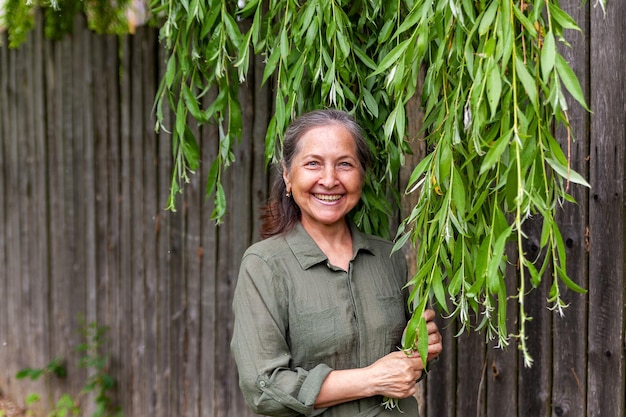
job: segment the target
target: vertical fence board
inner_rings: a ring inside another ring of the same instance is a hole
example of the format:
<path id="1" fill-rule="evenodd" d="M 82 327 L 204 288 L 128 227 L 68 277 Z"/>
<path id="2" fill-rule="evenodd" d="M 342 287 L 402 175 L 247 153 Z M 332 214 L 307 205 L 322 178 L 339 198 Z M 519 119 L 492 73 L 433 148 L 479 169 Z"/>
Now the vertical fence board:
<path id="1" fill-rule="evenodd" d="M 486 415 L 486 393 L 485 384 L 487 360 L 484 334 L 475 332 L 472 329 L 471 333 L 465 332 L 456 339 L 457 360 L 456 397 L 456 402 L 455 406 L 457 410 L 463 410 L 470 415 L 481 417 Z M 479 323 L 473 323 L 474 326 Z"/>
<path id="2" fill-rule="evenodd" d="M 143 67 L 144 63 L 142 52 L 147 39 L 142 35 L 129 37 L 128 77 L 129 81 L 129 113 L 128 127 L 129 157 L 130 165 L 128 169 L 128 189 L 130 193 L 124 200 L 129 211 L 128 225 L 131 235 L 131 240 L 129 264 L 131 271 L 129 286 L 132 317 L 132 326 L 130 344 L 132 359 L 133 379 L 130 388 L 133 414 L 145 411 L 144 401 L 147 392 L 146 385 L 151 381 L 146 371 L 149 369 L 145 356 L 145 342 L 146 330 L 144 282 L 146 278 L 144 265 L 146 256 L 145 245 L 146 229 L 150 221 L 144 212 L 144 147 L 145 137 L 144 130 L 145 106 L 143 102 L 143 84 L 147 81 L 144 77 Z"/>
<path id="3" fill-rule="evenodd" d="M 21 150 L 26 153 L 23 167 L 28 169 L 28 183 L 24 191 L 26 207 L 21 211 L 26 215 L 26 220 L 30 225 L 31 232 L 23 238 L 28 242 L 23 249 L 24 260 L 30 267 L 30 272 L 27 278 L 30 282 L 28 308 L 29 323 L 25 323 L 26 333 L 30 334 L 29 344 L 35 356 L 28 357 L 29 366 L 40 366 L 52 358 L 49 350 L 48 313 L 48 298 L 50 283 L 48 279 L 48 230 L 46 184 L 47 171 L 46 158 L 45 123 L 38 122 L 45 120 L 45 103 L 40 99 L 44 81 L 42 28 L 39 24 L 33 33 L 31 54 L 28 56 L 26 64 L 30 88 L 23 87 L 22 94 L 27 97 L 29 111 L 24 115 L 30 134 L 23 136 L 31 144 Z M 36 388 L 45 388 L 45 383 L 41 380 Z M 36 14 L 36 20 L 41 23 L 41 14 Z"/>
<path id="4" fill-rule="evenodd" d="M 67 91 L 64 103 L 63 126 L 64 134 L 64 152 L 65 164 L 70 167 L 65 172 L 65 193 L 69 206 L 65 213 L 67 225 L 71 225 L 64 234 L 64 240 L 69 246 L 67 264 L 69 286 L 68 293 L 58 299 L 58 303 L 64 303 L 67 316 L 66 332 L 71 336 L 65 342 L 64 350 L 70 352 L 67 356 L 69 370 L 73 376 L 69 389 L 71 394 L 76 395 L 83 389 L 87 376 L 86 370 L 79 366 L 79 360 L 84 354 L 75 350 L 79 345 L 88 341 L 81 332 L 87 324 L 80 321 L 86 319 L 86 255 L 87 245 L 85 233 L 85 207 L 88 203 L 83 194 L 85 187 L 85 176 L 90 174 L 83 171 L 85 140 L 84 112 L 85 108 L 83 101 L 86 96 L 83 57 L 88 54 L 84 40 L 86 34 L 84 17 L 77 17 L 74 21 L 74 36 L 64 38 L 68 61 L 57 61 L 58 69 L 63 75 L 63 91 Z M 67 303 L 68 296 L 72 303 Z"/>
<path id="5" fill-rule="evenodd" d="M 498 346 L 499 341 L 492 341 L 489 345 L 487 353 L 485 375 L 487 390 L 487 417 L 512 416 L 524 417 L 519 412 L 518 386 L 519 364 L 519 356 L 515 338 L 509 340 L 509 346 Z M 507 329 L 509 333 L 513 332 L 517 325 L 519 316 L 519 305 L 515 297 L 507 300 Z M 517 279 L 517 269 L 514 265 L 508 264 L 505 279 L 508 294 L 515 294 L 518 286 Z M 517 258 L 514 248 L 507 247 L 507 256 L 509 260 Z"/>
<path id="6" fill-rule="evenodd" d="M 19 194 L 19 173 L 18 138 L 20 134 L 18 125 L 20 108 L 20 98 L 19 85 L 17 73 L 20 67 L 17 62 L 23 55 L 23 51 L 12 51 L 8 60 L 8 67 L 5 73 L 8 81 L 6 94 L 8 106 L 5 115 L 6 131 L 11 139 L 5 143 L 5 157 L 8 165 L 5 171 L 6 193 L 3 198 L 6 209 L 6 221 L 4 228 L 6 235 L 6 298 L 8 331 L 6 337 L 6 348 L 10 359 L 6 365 L 7 376 L 10 382 L 8 386 L 14 389 L 16 395 L 23 398 L 24 392 L 19 384 L 11 385 L 15 372 L 22 367 L 27 366 L 20 352 L 21 334 L 20 330 L 23 324 L 20 320 L 20 301 L 19 282 L 20 278 L 19 259 L 20 238 L 19 234 L 20 220 L 21 215 L 18 198 Z"/>
<path id="7" fill-rule="evenodd" d="M 203 184 L 205 179 L 195 174 L 190 182 L 185 185 L 185 194 L 181 199 L 183 203 L 183 210 L 185 217 L 185 228 L 184 271 L 186 279 L 185 293 L 184 342 L 183 346 L 184 352 L 184 361 L 181 365 L 183 369 L 183 392 L 181 396 L 183 414 L 192 417 L 197 417 L 199 413 L 200 400 L 202 387 L 201 378 L 198 372 L 201 362 L 200 354 L 201 344 L 201 308 L 202 268 L 203 248 L 201 243 L 202 223 L 204 216 L 202 203 L 204 194 Z M 199 137 L 199 129 L 193 129 L 194 136 Z"/>
<path id="8" fill-rule="evenodd" d="M 203 218 L 201 239 L 203 251 L 202 262 L 202 290 L 201 319 L 202 325 L 201 346 L 200 377 L 203 395 L 201 397 L 201 416 L 206 417 L 215 417 L 218 413 L 218 405 L 216 400 L 218 388 L 221 383 L 216 369 L 217 347 L 217 331 L 219 324 L 217 314 L 218 287 L 220 280 L 217 267 L 220 250 L 218 246 L 218 227 L 210 220 L 210 216 L 215 207 L 212 200 L 205 200 L 202 214 Z M 200 131 L 200 141 L 202 161 L 212 161 L 218 153 L 216 142 L 218 131 L 214 125 L 204 125 Z M 203 105 L 208 105 L 216 96 L 216 92 L 212 88 L 204 99 Z M 201 164 L 200 175 L 206 180 L 210 167 L 208 163 Z"/>
<path id="9" fill-rule="evenodd" d="M 563 317 L 556 315 L 553 320 L 553 343 L 552 416 L 581 417 L 586 415 L 586 363 L 587 329 L 586 323 L 587 311 L 587 299 L 585 295 L 576 293 L 561 285 L 563 299 L 568 304 Z M 588 251 L 586 238 L 589 191 L 583 187 L 572 183 L 569 190 L 579 204 L 566 205 L 557 218 L 566 247 L 568 274 L 573 280 L 584 288 L 588 288 Z M 590 113 L 568 96 L 570 122 L 572 137 L 562 128 L 557 131 L 557 137 L 566 155 L 570 157 L 572 168 L 588 179 L 589 131 Z M 561 47 L 560 51 L 571 66 L 580 80 L 585 97 L 589 98 L 589 51 L 587 47 L 587 39 L 583 33 L 576 32 L 569 35 L 571 48 Z M 584 32 L 588 32 L 590 3 L 583 6 L 574 2 L 567 2 L 562 6 L 579 24 Z"/>
<path id="10" fill-rule="evenodd" d="M 0 231 L 0 299 L 7 297 L 9 288 L 8 283 L 9 277 L 7 265 L 7 239 L 6 226 L 8 222 L 8 185 L 7 180 L 9 168 L 11 164 L 8 160 L 8 155 L 6 149 L 9 135 L 9 107 L 8 92 L 10 84 L 8 73 L 9 64 L 8 59 L 9 54 L 7 48 L 1 46 L 9 44 L 6 33 L 1 33 L 0 38 L 0 197 L 0 223 L 2 227 Z M 10 329 L 8 303 L 2 302 L 0 306 L 0 364 L 8 364 L 12 357 L 9 353 L 9 343 L 8 334 Z M 0 390 L 8 385 L 10 380 L 7 365 L 0 367 Z"/>
<path id="11" fill-rule="evenodd" d="M 35 235 L 38 231 L 34 227 L 32 189 L 35 178 L 33 162 L 34 145 L 35 141 L 32 120 L 32 104 L 30 92 L 34 87 L 34 76 L 32 64 L 34 46 L 34 42 L 30 41 L 19 53 L 19 58 L 16 62 L 17 70 L 16 76 L 19 87 L 17 128 L 20 132 L 21 139 L 17 144 L 17 193 L 12 196 L 17 202 L 20 215 L 18 222 L 19 237 L 15 243 L 18 255 L 20 296 L 19 295 L 20 310 L 19 319 L 23 328 L 30 328 L 33 321 L 33 289 L 37 273 L 31 256 L 36 253 L 36 245 L 31 252 L 31 247 L 36 244 Z M 20 332 L 19 346 L 26 347 L 21 349 L 22 360 L 27 364 L 34 364 L 33 360 L 39 356 L 33 337 L 36 329 L 32 332 Z M 32 35 L 31 39 L 37 37 Z"/>
<path id="12" fill-rule="evenodd" d="M 155 227 L 162 202 L 158 202 L 158 171 L 157 138 L 154 128 L 154 121 L 151 113 L 146 110 L 151 108 L 156 92 L 155 87 L 159 81 L 155 79 L 159 63 L 154 49 L 157 42 L 155 31 L 148 28 L 141 28 L 138 35 L 143 38 L 141 59 L 143 63 L 142 70 L 142 125 L 144 140 L 143 162 L 144 166 L 143 181 L 143 216 L 146 226 L 144 230 L 144 238 L 145 244 L 143 257 L 145 266 L 144 289 L 144 309 L 145 330 L 143 344 L 146 364 L 144 370 L 145 397 L 141 399 L 144 413 L 151 416 L 156 416 L 156 384 L 157 364 L 156 360 L 157 326 L 156 286 L 158 281 L 158 271 L 156 263 L 153 259 L 153 254 L 158 253 L 157 237 Z"/>
<path id="13" fill-rule="evenodd" d="M 133 142 L 141 141 L 141 138 L 133 138 L 132 133 L 135 124 L 132 99 L 132 75 L 133 57 L 132 38 L 128 37 L 121 44 L 121 57 L 120 68 L 122 75 L 120 79 L 120 165 L 119 216 L 118 268 L 117 277 L 118 307 L 115 319 L 115 324 L 119 337 L 119 345 L 115 348 L 120 354 L 120 362 L 125 365 L 120 368 L 120 379 L 125 384 L 122 388 L 120 398 L 122 409 L 127 410 L 133 415 L 141 411 L 134 408 L 132 392 L 136 387 L 135 363 L 136 355 L 133 334 L 140 312 L 136 316 L 133 307 L 133 296 L 134 282 L 138 278 L 134 275 L 133 266 L 133 258 L 136 254 L 135 249 L 136 243 L 133 239 L 134 231 L 133 201 L 135 197 L 133 185 L 138 179 L 133 177 L 133 168 L 134 160 L 132 150 Z"/>
<path id="14" fill-rule="evenodd" d="M 607 15 L 603 15 L 600 7 L 592 7 L 590 28 L 591 40 L 590 57 L 591 67 L 590 104 L 595 116 L 591 117 L 590 182 L 592 187 L 589 214 L 590 242 L 591 246 L 589 274 L 589 313 L 588 318 L 589 336 L 587 415 L 592 416 L 615 416 L 624 414 L 624 210 L 624 174 L 625 116 L 624 69 L 626 65 L 626 33 L 623 29 L 626 13 L 622 4 L 607 2 Z"/>
<path id="15" fill-rule="evenodd" d="M 17 263 L 16 292 L 19 309 L 18 319 L 22 328 L 29 328 L 32 321 L 32 285 L 36 275 L 30 257 L 30 247 L 34 242 L 34 235 L 36 231 L 32 226 L 32 202 L 30 196 L 34 179 L 33 174 L 33 165 L 31 157 L 34 150 L 34 134 L 30 120 L 32 115 L 31 108 L 32 103 L 29 92 L 33 87 L 33 80 L 34 76 L 31 65 L 34 46 L 32 41 L 18 52 L 16 63 L 16 81 L 18 86 L 16 107 L 18 112 L 15 126 L 20 133 L 20 141 L 15 144 L 16 148 L 15 153 L 17 168 L 14 177 L 16 192 L 9 197 L 16 201 L 19 213 L 16 228 L 17 235 L 13 243 Z M 20 349 L 20 361 L 23 366 L 31 366 L 36 358 L 41 356 L 33 342 L 32 332 L 20 331 L 17 339 Z"/>
<path id="16" fill-rule="evenodd" d="M 156 394 L 156 417 L 168 417 L 172 415 L 172 398 L 174 394 L 171 369 L 172 364 L 171 327 L 171 295 L 169 291 L 170 282 L 172 279 L 181 280 L 180 276 L 172 273 L 170 261 L 171 256 L 170 235 L 170 223 L 179 219 L 180 213 L 167 213 L 159 209 L 155 226 L 157 242 L 157 262 L 158 280 L 156 284 L 157 334 L 156 359 L 157 363 Z M 159 207 L 165 207 L 169 191 L 172 152 L 170 135 L 162 133 L 157 139 L 158 163 L 158 183 L 157 198 Z M 165 62 L 164 51 L 160 49 L 159 54 L 158 76 L 160 80 L 164 76 Z M 171 114 L 164 111 L 164 119 L 165 127 L 171 127 Z"/>
<path id="17" fill-rule="evenodd" d="M 105 295 L 103 308 L 105 325 L 110 326 L 110 341 L 107 346 L 112 355 L 109 372 L 119 380 L 116 392 L 118 404 L 124 409 L 124 394 L 128 389 L 127 385 L 128 381 L 123 379 L 122 369 L 128 364 L 123 361 L 122 354 L 128 350 L 121 342 L 125 340 L 120 330 L 120 302 L 121 298 L 118 284 L 119 278 L 121 227 L 120 215 L 122 194 L 121 184 L 123 180 L 121 173 L 121 136 L 120 127 L 122 118 L 121 114 L 122 110 L 120 86 L 121 82 L 119 74 L 122 63 L 118 57 L 120 49 L 123 48 L 123 41 L 113 37 L 107 37 L 105 43 L 105 51 L 104 64 L 106 71 L 105 94 L 107 99 L 106 104 L 107 113 L 105 118 L 108 128 L 106 132 L 106 144 L 107 148 L 105 162 L 107 164 L 105 172 L 108 186 L 106 192 L 106 247 L 107 279 L 104 288 Z"/>
<path id="18" fill-rule="evenodd" d="M 522 354 L 519 355 L 519 416 L 544 416 L 549 415 L 551 396 L 551 376 L 552 362 L 551 353 L 552 341 L 550 332 L 551 326 L 551 313 L 546 307 L 551 279 L 550 272 L 546 272 L 539 287 L 535 288 L 531 294 L 525 298 L 526 313 L 530 319 L 526 324 L 526 343 L 533 362 L 531 367 L 527 367 Z M 528 239 L 525 246 L 525 250 L 529 259 L 537 258 L 538 243 L 541 229 L 540 220 L 527 222 L 532 226 L 528 232 Z M 526 270 L 526 289 L 531 289 L 529 274 Z"/>

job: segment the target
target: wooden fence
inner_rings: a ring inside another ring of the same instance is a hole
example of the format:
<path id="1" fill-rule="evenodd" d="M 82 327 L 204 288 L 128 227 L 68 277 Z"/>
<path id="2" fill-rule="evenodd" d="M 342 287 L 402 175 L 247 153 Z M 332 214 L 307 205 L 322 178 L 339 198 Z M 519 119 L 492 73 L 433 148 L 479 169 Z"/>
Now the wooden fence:
<path id="1" fill-rule="evenodd" d="M 269 177 L 263 164 L 264 132 L 271 113 L 271 95 L 260 83 L 262 65 L 259 61 L 240 93 L 244 115 L 244 133 L 236 151 L 237 163 L 224 173 L 229 209 L 223 225 L 217 226 L 209 219 L 212 209 L 203 192 L 207 167 L 202 165 L 179 199 L 178 212 L 164 212 L 170 181 L 171 149 L 168 135 L 155 133 L 151 105 L 165 65 L 156 31 L 143 27 L 133 36 L 119 38 L 94 35 L 79 18 L 72 35 L 60 41 L 45 41 L 40 24 L 24 46 L 14 51 L 0 46 L 0 392 L 22 404 L 28 393 L 37 392 L 44 397 L 34 409 L 40 413 L 63 392 L 77 394 L 90 372 L 79 367 L 80 317 L 110 327 L 102 351 L 110 356 L 107 372 L 119 381 L 113 396 L 127 417 L 251 416 L 239 393 L 236 372 L 229 348 L 232 325 L 231 300 L 240 258 L 247 245 L 258 238 L 258 208 L 267 196 Z M 560 140 L 571 155 L 573 167 L 590 179 L 592 189 L 571 188 L 579 204 L 566 204 L 560 216 L 570 275 L 590 291 L 583 296 L 566 291 L 564 297 L 570 304 L 563 318 L 546 309 L 547 288 L 540 288 L 527 300 L 531 316 L 528 341 L 535 364 L 526 369 L 514 344 L 504 351 L 485 343 L 484 334 L 457 334 L 456 322 L 441 319 L 446 348 L 439 363 L 419 389 L 423 417 L 624 416 L 626 378 L 624 370 L 624 189 L 626 33 L 621 27 L 626 13 L 617 2 L 609 2 L 606 17 L 597 6 L 567 0 L 566 8 L 582 26 L 584 32 L 571 34 L 573 48 L 565 52 L 582 82 L 594 115 L 572 104 L 570 115 L 576 140 L 568 143 L 562 131 Z M 56 356 L 64 357 L 69 377 L 18 381 L 14 374 L 24 367 L 40 367 Z M 198 129 L 205 162 L 217 151 L 215 130 L 210 126 Z M 530 224 L 526 249 L 537 253 L 540 229 Z M 512 326 L 517 316 L 516 300 L 509 301 Z M 517 271 L 511 267 L 509 284 L 515 286 Z M 419 109 L 413 106 L 408 110 L 419 119 Z"/>

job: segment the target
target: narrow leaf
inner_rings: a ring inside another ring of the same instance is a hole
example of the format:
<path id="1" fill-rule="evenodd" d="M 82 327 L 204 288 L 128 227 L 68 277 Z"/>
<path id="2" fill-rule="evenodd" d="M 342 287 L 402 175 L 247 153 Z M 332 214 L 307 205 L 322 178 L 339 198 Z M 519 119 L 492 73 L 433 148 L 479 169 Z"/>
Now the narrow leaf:
<path id="1" fill-rule="evenodd" d="M 565 60 L 560 54 L 556 54 L 556 67 L 561 80 L 566 88 L 572 96 L 577 101 L 587 110 L 591 111 L 586 103 L 582 89 L 577 77 L 571 68 Z"/>
<path id="2" fill-rule="evenodd" d="M 544 83 L 547 83 L 550 74 L 555 65 L 556 53 L 556 48 L 554 35 L 552 31 L 549 31 L 544 38 L 543 46 L 541 50 L 541 54 L 540 58 L 541 66 L 542 79 Z"/>

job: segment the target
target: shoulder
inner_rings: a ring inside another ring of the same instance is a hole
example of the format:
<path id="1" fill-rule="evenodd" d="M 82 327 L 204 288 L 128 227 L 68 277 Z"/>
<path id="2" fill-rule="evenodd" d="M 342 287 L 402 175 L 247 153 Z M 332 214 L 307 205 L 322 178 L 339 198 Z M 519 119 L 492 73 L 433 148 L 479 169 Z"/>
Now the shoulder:
<path id="1" fill-rule="evenodd" d="M 290 249 L 283 235 L 276 235 L 252 244 L 243 254 L 243 259 L 250 257 L 255 257 L 260 258 L 267 262 L 276 257 L 284 256 L 284 253 Z"/>

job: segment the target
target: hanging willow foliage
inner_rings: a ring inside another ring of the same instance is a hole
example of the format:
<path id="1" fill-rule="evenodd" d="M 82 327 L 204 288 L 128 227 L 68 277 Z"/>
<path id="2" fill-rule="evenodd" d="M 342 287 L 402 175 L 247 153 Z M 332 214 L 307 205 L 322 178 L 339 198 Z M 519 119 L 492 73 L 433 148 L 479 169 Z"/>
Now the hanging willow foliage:
<path id="1" fill-rule="evenodd" d="M 232 147 L 241 131 L 241 111 L 237 96 L 237 85 L 245 80 L 252 53 L 265 57 L 264 80 L 275 83 L 275 111 L 266 135 L 266 161 L 277 159 L 276 145 L 289 122 L 304 110 L 333 106 L 352 112 L 363 125 L 379 163 L 368 178 L 355 220 L 366 231 L 385 235 L 390 206 L 382 196 L 389 194 L 407 150 L 405 105 L 416 93 L 420 67 L 427 68 L 421 100 L 425 108 L 424 129 L 429 153 L 414 170 L 406 193 L 419 193 L 417 204 L 398 229 L 396 249 L 410 240 L 417 250 L 417 273 L 411 281 L 413 315 L 403 342 L 405 348 L 416 348 L 425 359 L 427 346 L 426 328 L 422 313 L 431 300 L 469 329 L 471 312 L 483 318 L 477 327 L 501 346 L 507 345 L 511 336 L 518 337 L 526 366 L 533 362 L 525 343 L 527 281 L 536 288 L 547 274 L 551 278 L 550 307 L 560 312 L 566 306 L 560 295 L 562 284 L 576 292 L 584 291 L 567 276 L 564 244 L 555 217 L 561 203 L 574 200 L 567 192 L 570 183 L 589 185 L 573 169 L 553 134 L 556 125 L 564 126 L 570 140 L 565 91 L 587 109 L 581 86 L 568 63 L 558 51 L 557 44 L 568 45 L 563 32 L 579 29 L 575 21 L 554 0 L 516 1 L 424 0 L 406 1 L 286 0 L 234 2 L 222 0 L 154 0 L 153 9 L 167 18 L 160 34 L 171 52 L 157 101 L 158 121 L 163 121 L 162 105 L 166 100 L 177 116 L 173 133 L 176 161 L 169 207 L 175 208 L 175 195 L 199 162 L 198 145 L 186 122 L 189 114 L 200 123 L 215 123 L 219 127 L 220 151 L 209 173 L 207 193 L 214 195 L 214 219 L 219 221 L 226 210 L 221 174 L 234 160 Z M 543 222 L 540 246 L 545 256 L 539 265 L 523 251 L 523 222 L 533 216 L 540 216 Z M 519 303 L 518 329 L 512 334 L 506 327 L 506 299 L 516 297 Z M 517 294 L 508 294 L 504 279 L 507 263 L 517 263 L 520 273 Z M 217 87 L 217 99 L 202 109 L 199 104 L 210 87 Z M 516 248 L 517 258 L 508 260 L 504 248 L 510 243 Z"/>
<path id="2" fill-rule="evenodd" d="M 106 34 L 125 34 L 129 32 L 129 24 L 127 20 L 127 10 L 131 0 L 118 0 L 114 2 L 107 0 L 5 0 L 4 2 L 0 1 L 0 29 L 7 29 L 9 41 L 9 47 L 15 48 L 25 42 L 28 35 L 35 25 L 35 11 L 38 7 L 43 10 L 45 36 L 50 39 L 59 39 L 73 31 L 74 19 L 77 14 L 82 13 L 87 15 L 89 28 L 97 33 Z"/>
<path id="3" fill-rule="evenodd" d="M 563 37 L 564 29 L 579 30 L 575 22 L 553 1 L 495 1 L 482 3 L 417 0 L 395 36 L 408 33 L 407 55 L 420 44 L 419 37 L 427 37 L 424 55 L 427 66 L 424 88 L 426 139 L 432 150 L 412 173 L 408 192 L 419 190 L 419 201 L 398 231 L 397 247 L 410 238 L 417 246 L 418 272 L 412 280 L 412 299 L 417 305 L 416 311 L 423 311 L 431 293 L 445 311 L 459 318 L 463 326 L 469 326 L 471 310 L 483 317 L 477 329 L 485 329 L 489 339 L 495 338 L 500 346 L 508 344 L 506 299 L 515 296 L 519 302 L 518 337 L 526 366 L 531 366 L 532 359 L 526 347 L 525 326 L 529 318 L 524 307 L 528 280 L 533 288 L 539 285 L 546 271 L 550 271 L 552 283 L 548 303 L 561 313 L 565 304 L 560 295 L 560 283 L 577 292 L 584 292 L 567 276 L 565 248 L 555 217 L 561 203 L 573 200 L 567 191 L 570 182 L 588 186 L 587 182 L 570 168 L 569 161 L 552 134 L 556 123 L 565 126 L 570 141 L 565 90 L 581 105 L 587 108 L 578 80 L 556 46 L 558 41 L 567 44 Z M 539 265 L 527 257 L 523 247 L 524 234 L 522 224 L 536 214 L 543 220 L 540 247 L 546 256 Z M 519 266 L 518 294 L 508 294 L 505 282 L 505 268 L 510 261 Z M 426 327 L 420 313 L 411 319 L 406 344 L 412 347 L 418 327 Z M 508 260 L 504 248 L 511 241 L 516 249 L 516 259 Z M 383 62 L 380 67 L 395 67 L 403 62 Z M 419 346 L 423 356 L 427 346 Z M 450 313 L 448 299 L 454 308 Z"/>
<path id="4" fill-rule="evenodd" d="M 388 217 L 401 196 L 393 192 L 398 172 L 409 149 L 406 140 L 406 103 L 416 95 L 420 68 L 427 69 L 421 98 L 425 110 L 424 131 L 429 152 L 413 171 L 406 193 L 419 193 L 415 207 L 396 232 L 396 249 L 411 241 L 417 252 L 417 272 L 410 282 L 413 313 L 403 345 L 426 357 L 427 337 L 422 313 L 431 300 L 469 329 L 471 313 L 483 318 L 476 328 L 503 346 L 517 337 L 527 367 L 533 363 L 525 342 L 525 296 L 545 278 L 551 280 L 550 307 L 559 312 L 566 306 L 559 293 L 563 285 L 578 293 L 584 291 L 567 276 L 565 249 L 555 216 L 560 205 L 574 200 L 568 193 L 570 183 L 590 186 L 574 171 L 554 135 L 555 126 L 564 126 L 570 139 L 565 92 L 587 109 L 580 84 L 556 45 L 569 46 L 565 37 L 566 30 L 581 30 L 556 0 L 402 0 L 395 2 L 376 0 L 272 0 L 266 3 L 259 0 L 152 0 L 152 12 L 161 19 L 161 38 L 168 52 L 166 71 L 155 99 L 157 129 L 170 128 L 163 125 L 165 106 L 174 111 L 175 121 L 172 131 L 174 164 L 168 209 L 175 210 L 175 198 L 200 162 L 200 150 L 188 121 L 216 124 L 219 132 L 219 151 L 208 174 L 207 193 L 215 198 L 214 220 L 220 222 L 227 208 L 221 181 L 222 171 L 235 161 L 233 147 L 242 132 L 242 117 L 237 88 L 246 79 L 252 55 L 265 57 L 264 81 L 273 83 L 276 108 L 266 135 L 266 162 L 278 159 L 283 130 L 299 113 L 316 108 L 335 107 L 350 111 L 361 122 L 378 162 L 366 180 L 362 201 L 353 217 L 365 232 L 389 236 Z M 16 46 L 32 26 L 32 1 L 6 0 L 5 11 L 10 11 L 9 37 Z M 523 248 L 523 223 L 533 215 L 542 218 L 541 261 L 527 258 Z M 518 329 L 511 333 L 506 326 L 506 301 L 513 296 L 519 303 Z M 519 266 L 516 294 L 508 294 L 504 276 L 507 263 Z M 87 3 L 96 16 L 116 16 L 101 0 Z M 40 2 L 56 9 L 66 3 L 74 17 L 77 1 Z M 516 259 L 507 259 L 507 243 L 516 248 Z M 61 30 L 69 20 L 53 20 Z M 216 99 L 204 97 L 213 88 Z"/>

